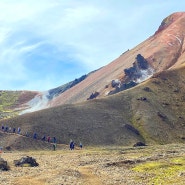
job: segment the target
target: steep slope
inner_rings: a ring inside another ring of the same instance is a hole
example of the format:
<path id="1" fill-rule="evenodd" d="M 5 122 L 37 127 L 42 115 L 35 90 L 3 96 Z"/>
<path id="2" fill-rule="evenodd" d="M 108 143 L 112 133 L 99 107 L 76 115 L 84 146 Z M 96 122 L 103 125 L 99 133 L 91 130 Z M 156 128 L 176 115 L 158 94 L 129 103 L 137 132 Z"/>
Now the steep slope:
<path id="1" fill-rule="evenodd" d="M 112 80 L 117 79 L 124 82 L 125 75 L 124 70 L 132 67 L 135 61 L 138 54 L 141 54 L 148 62 L 154 73 L 169 69 L 178 67 L 180 65 L 184 62 L 184 51 L 185 47 L 184 42 L 185 16 L 185 12 L 179 12 L 171 15 L 164 19 L 156 33 L 145 41 L 134 48 L 125 52 L 118 58 L 109 64 L 103 67 L 99 70 L 89 76 L 84 80 L 80 83 L 69 89 L 55 98 L 50 102 L 50 106 L 60 105 L 66 103 L 75 103 L 87 100 L 92 93 L 96 92 L 100 93 L 98 97 L 104 97 L 113 89 L 111 85 Z"/>
<path id="2" fill-rule="evenodd" d="M 146 142 L 148 144 L 162 144 L 178 142 L 185 142 L 185 70 L 185 65 L 180 68 L 161 72 L 160 72 L 148 80 L 133 88 L 105 98 L 92 100 L 81 103 L 65 105 L 36 112 L 27 114 L 11 119 L 4 120 L 0 122 L 12 127 L 22 127 L 22 133 L 28 132 L 33 138 L 33 133 L 36 132 L 40 138 L 44 135 L 56 136 L 59 143 L 68 143 L 70 139 L 74 139 L 77 144 L 81 141 L 87 145 L 132 145 L 138 141 Z M 16 143 L 12 141 L 8 144 L 15 148 Z M 32 147 L 28 142 L 28 147 Z"/>

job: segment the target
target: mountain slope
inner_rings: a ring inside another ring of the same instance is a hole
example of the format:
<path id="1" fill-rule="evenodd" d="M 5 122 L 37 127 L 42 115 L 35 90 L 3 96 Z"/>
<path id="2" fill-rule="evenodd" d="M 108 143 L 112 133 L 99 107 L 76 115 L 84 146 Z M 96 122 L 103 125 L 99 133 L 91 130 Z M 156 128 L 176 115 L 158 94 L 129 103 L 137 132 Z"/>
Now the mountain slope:
<path id="1" fill-rule="evenodd" d="M 154 73 L 169 69 L 178 67 L 180 65 L 184 62 L 184 53 L 185 49 L 184 40 L 185 18 L 185 12 L 178 12 L 180 13 L 175 13 L 169 16 L 163 20 L 159 28 L 154 35 L 149 38 L 145 41 L 134 48 L 125 52 L 118 58 L 109 64 L 103 67 L 94 73 L 90 75 L 84 80 L 80 83 L 69 89 L 55 98 L 50 102 L 50 106 L 60 105 L 66 103 L 75 103 L 87 100 L 92 93 L 97 92 L 100 94 L 99 97 L 104 97 L 113 89 L 111 85 L 112 80 L 118 79 L 124 83 L 125 74 L 123 70 L 131 68 L 135 62 L 138 54 L 141 54 L 148 62 Z"/>
<path id="2" fill-rule="evenodd" d="M 92 145 L 132 145 L 138 141 L 146 142 L 148 144 L 162 144 L 178 142 L 185 142 L 185 98 L 184 94 L 185 90 L 185 66 L 178 69 L 170 70 L 158 73 L 152 78 L 133 88 L 108 97 L 76 104 L 64 105 L 27 114 L 10 119 L 4 120 L 0 122 L 13 127 L 21 127 L 23 133 L 28 132 L 31 136 L 35 131 L 40 138 L 44 135 L 48 135 L 57 137 L 59 143 L 68 143 L 70 139 L 74 139 L 76 143 L 81 141 L 85 144 Z M 13 147 L 16 143 L 12 141 L 9 145 Z M 28 146 L 32 147 L 28 142 Z"/>

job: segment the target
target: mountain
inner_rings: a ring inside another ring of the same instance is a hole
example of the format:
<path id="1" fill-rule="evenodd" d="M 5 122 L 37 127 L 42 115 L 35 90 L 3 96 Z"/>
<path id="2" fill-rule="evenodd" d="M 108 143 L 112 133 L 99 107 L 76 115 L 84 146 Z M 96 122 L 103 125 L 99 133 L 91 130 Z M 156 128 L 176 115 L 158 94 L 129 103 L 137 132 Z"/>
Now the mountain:
<path id="1" fill-rule="evenodd" d="M 20 107 L 26 109 L 20 114 L 22 114 L 60 105 L 65 104 L 77 103 L 91 99 L 97 98 L 101 98 L 109 95 L 117 93 L 121 91 L 132 87 L 151 77 L 155 73 L 179 67 L 184 61 L 184 48 L 185 50 L 184 41 L 185 13 L 183 12 L 179 12 L 171 15 L 164 19 L 155 34 L 134 48 L 126 51 L 122 54 L 116 59 L 107 65 L 99 69 L 72 81 L 59 87 L 49 90 L 45 92 L 40 92 L 35 96 L 33 100 L 29 101 Z"/>
<path id="2" fill-rule="evenodd" d="M 51 101 L 50 104 L 52 106 L 59 105 L 65 103 L 75 103 L 87 100 L 92 93 L 96 92 L 100 93 L 98 97 L 103 97 L 110 93 L 113 90 L 112 85 L 113 80 L 121 81 L 121 83 L 128 83 L 126 78 L 128 75 L 124 72 L 138 64 L 137 62 L 138 56 L 143 57 L 147 60 L 148 66 L 140 70 L 144 74 L 134 80 L 137 82 L 145 80 L 149 76 L 150 76 L 154 73 L 178 67 L 183 61 L 184 55 L 184 37 L 185 17 L 185 13 L 180 13 L 175 13 L 169 16 L 163 20 L 159 28 L 154 35 L 149 38 L 145 41 L 134 48 L 125 52 L 119 57 L 115 60 L 109 64 L 103 67 L 94 73 L 93 73 L 80 83 L 61 94 Z"/>
<path id="3" fill-rule="evenodd" d="M 114 144 L 131 145 L 139 141 L 149 144 L 162 144 L 185 141 L 185 53 L 184 39 L 185 21 L 185 12 L 179 12 L 171 15 L 164 19 L 155 34 L 134 48 L 124 52 L 115 60 L 109 64 L 75 81 L 65 85 L 43 93 L 37 92 L 35 97 L 23 105 L 32 108 L 39 106 L 37 110 L 48 107 L 47 109 L 36 111 L 27 109 L 32 113 L 20 115 L 13 118 L 1 120 L 0 122 L 13 127 L 21 127 L 23 132 L 27 132 L 32 133 L 37 132 L 39 136 L 46 135 L 56 136 L 61 143 L 68 143 L 71 138 L 78 142 L 81 141 L 86 144 L 95 145 Z M 15 147 L 16 143 L 12 140 L 8 145 Z"/>

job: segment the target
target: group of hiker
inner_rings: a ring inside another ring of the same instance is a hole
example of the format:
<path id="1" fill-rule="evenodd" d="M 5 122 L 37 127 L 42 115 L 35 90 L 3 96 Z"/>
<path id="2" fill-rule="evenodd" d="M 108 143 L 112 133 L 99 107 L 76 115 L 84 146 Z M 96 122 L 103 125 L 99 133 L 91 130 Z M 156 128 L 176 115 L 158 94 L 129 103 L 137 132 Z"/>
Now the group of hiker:
<path id="1" fill-rule="evenodd" d="M 75 146 L 75 142 L 72 140 L 71 140 L 69 145 L 70 149 L 70 150 L 74 150 Z M 80 149 L 82 149 L 82 145 L 81 141 L 79 145 Z"/>
<path id="2" fill-rule="evenodd" d="M 2 131 L 12 133 L 16 133 L 16 128 L 12 128 L 7 126 L 2 125 L 2 128 L 1 126 Z M 21 130 L 19 126 L 17 129 L 17 134 L 20 134 Z"/>
<path id="3" fill-rule="evenodd" d="M 12 128 L 7 126 L 2 125 L 1 130 L 4 132 L 17 134 L 21 134 L 24 135 L 21 133 L 21 129 L 19 126 L 16 130 L 16 128 Z M 56 150 L 56 146 L 57 140 L 55 136 L 53 137 L 47 136 L 47 138 L 44 134 L 40 139 L 43 141 L 50 143 L 54 144 L 53 145 L 53 150 Z M 35 133 L 31 135 L 27 132 L 26 132 L 24 136 L 29 137 L 33 137 L 33 139 L 39 139 L 38 135 L 35 131 Z M 72 150 L 74 150 L 75 146 L 75 142 L 72 140 L 71 140 L 69 145 L 69 149 Z M 81 141 L 79 145 L 80 149 L 82 149 L 82 145 Z"/>
<path id="4" fill-rule="evenodd" d="M 39 139 L 38 134 L 36 132 L 32 134 L 29 134 L 27 131 L 25 134 L 21 133 L 21 129 L 19 126 L 16 130 L 16 128 L 12 128 L 7 126 L 2 125 L 1 129 L 3 129 L 1 130 L 8 133 L 12 133 L 19 134 L 23 135 L 27 137 L 33 137 L 33 139 Z M 50 138 L 52 137 L 48 136 L 46 138 L 45 134 L 44 136 L 42 136 L 41 140 L 44 141 L 46 141 L 50 143 L 50 142 L 52 143 L 56 143 L 57 139 L 56 141 L 56 137 Z"/>

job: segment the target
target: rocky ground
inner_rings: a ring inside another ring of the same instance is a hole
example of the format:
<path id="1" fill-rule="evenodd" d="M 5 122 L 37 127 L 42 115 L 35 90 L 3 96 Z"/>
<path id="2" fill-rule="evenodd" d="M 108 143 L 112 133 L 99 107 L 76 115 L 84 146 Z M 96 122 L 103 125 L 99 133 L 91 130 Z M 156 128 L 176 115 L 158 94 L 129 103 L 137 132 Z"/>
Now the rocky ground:
<path id="1" fill-rule="evenodd" d="M 1 185 L 56 185 L 73 185 L 71 184 L 80 185 L 103 185 L 101 184 L 110 185 L 114 184 L 117 185 L 127 185 L 164 184 L 184 185 L 185 179 L 185 144 L 172 144 L 170 145 L 151 146 L 139 147 L 115 147 L 83 148 L 82 150 L 78 149 L 71 151 L 67 148 L 59 149 L 55 151 L 44 150 L 40 151 L 2 153 L 1 157 L 8 162 L 10 169 L 9 171 L 0 171 L 0 179 Z M 39 164 L 39 167 L 15 167 L 12 161 L 19 159 L 24 156 L 30 156 L 36 159 Z"/>

